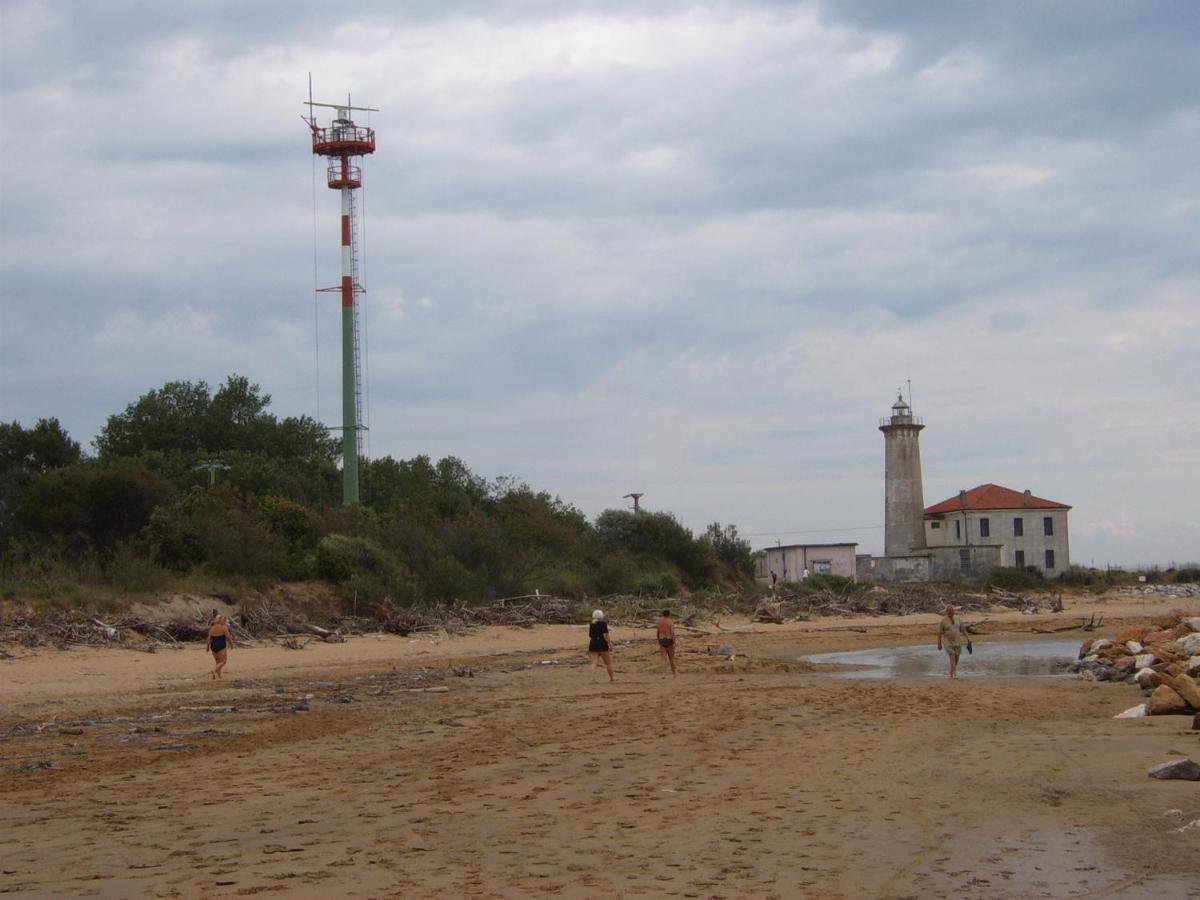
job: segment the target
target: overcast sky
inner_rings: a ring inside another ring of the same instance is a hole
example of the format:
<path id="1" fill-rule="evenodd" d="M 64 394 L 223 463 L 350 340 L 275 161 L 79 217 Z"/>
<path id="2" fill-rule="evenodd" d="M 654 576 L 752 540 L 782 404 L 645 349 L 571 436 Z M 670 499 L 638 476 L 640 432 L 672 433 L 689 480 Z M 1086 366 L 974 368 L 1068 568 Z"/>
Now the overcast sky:
<path id="1" fill-rule="evenodd" d="M 484 476 L 515 475 L 596 515 L 634 489 L 696 530 L 717 519 L 765 544 L 850 540 L 882 553 L 883 439 L 876 427 L 908 378 L 922 433 L 926 504 L 990 481 L 1071 505 L 1071 560 L 1100 565 L 1200 560 L 1200 3 L 1168 2 L 627 2 L 27 2 L 0 4 L 2 267 L 0 271 L 0 418 L 28 423 L 54 415 L 86 445 L 109 415 L 164 381 L 246 375 L 274 397 L 273 411 L 339 420 L 338 301 L 312 288 L 338 282 L 337 193 L 326 189 L 300 115 L 311 70 L 316 98 L 372 105 L 379 151 L 365 161 L 366 316 L 372 456 L 457 455 Z"/>

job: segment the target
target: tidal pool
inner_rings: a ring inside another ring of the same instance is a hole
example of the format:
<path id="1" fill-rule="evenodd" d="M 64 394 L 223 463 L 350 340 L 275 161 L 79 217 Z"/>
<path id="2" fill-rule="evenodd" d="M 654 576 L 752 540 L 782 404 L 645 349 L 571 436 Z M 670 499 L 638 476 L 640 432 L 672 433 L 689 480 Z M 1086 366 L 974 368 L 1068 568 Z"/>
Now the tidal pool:
<path id="1" fill-rule="evenodd" d="M 1079 640 L 973 642 L 974 654 L 963 652 L 958 669 L 960 677 L 1010 677 L 1019 676 L 1046 677 L 1067 675 L 1068 668 L 1076 659 L 1080 644 Z M 857 667 L 831 673 L 834 677 L 850 679 L 876 679 L 945 676 L 948 671 L 948 657 L 933 644 L 883 647 L 854 651 L 816 654 L 801 658 L 809 662 Z"/>

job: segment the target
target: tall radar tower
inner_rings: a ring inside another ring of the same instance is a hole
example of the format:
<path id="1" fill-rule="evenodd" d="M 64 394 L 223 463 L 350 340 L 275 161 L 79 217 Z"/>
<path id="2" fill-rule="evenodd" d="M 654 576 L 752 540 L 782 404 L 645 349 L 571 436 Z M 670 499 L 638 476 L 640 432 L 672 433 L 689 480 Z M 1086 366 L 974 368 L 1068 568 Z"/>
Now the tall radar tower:
<path id="1" fill-rule="evenodd" d="M 320 290 L 340 293 L 342 322 L 342 403 L 343 503 L 359 503 L 359 433 L 362 427 L 362 366 L 360 346 L 359 297 L 364 291 L 359 279 L 360 251 L 356 191 L 362 187 L 362 168 L 354 161 L 375 151 L 375 131 L 355 124 L 351 113 L 378 111 L 372 108 L 351 105 L 349 97 L 345 103 L 317 103 L 312 100 L 310 91 L 307 122 L 311 132 L 313 154 L 327 158 L 327 186 L 340 192 L 341 281 L 339 286 Z M 333 110 L 331 124 L 326 127 L 319 125 L 315 113 L 316 107 Z"/>

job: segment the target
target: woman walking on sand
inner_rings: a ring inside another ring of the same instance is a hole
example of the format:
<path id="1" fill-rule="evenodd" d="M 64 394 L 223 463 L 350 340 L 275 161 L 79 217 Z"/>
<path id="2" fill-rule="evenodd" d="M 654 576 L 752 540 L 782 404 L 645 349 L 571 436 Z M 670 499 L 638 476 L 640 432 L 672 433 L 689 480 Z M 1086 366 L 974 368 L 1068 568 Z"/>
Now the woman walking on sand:
<path id="1" fill-rule="evenodd" d="M 213 654 L 215 665 L 212 671 L 212 679 L 218 679 L 222 677 L 222 671 L 227 663 L 228 651 L 233 645 L 232 634 L 223 615 L 216 615 L 214 621 L 208 632 L 206 650 Z"/>
<path id="2" fill-rule="evenodd" d="M 599 662 L 603 662 L 608 674 L 610 682 L 615 681 L 611 659 L 611 643 L 609 631 L 604 612 L 598 609 L 592 613 L 592 621 L 589 627 L 589 654 L 591 661 L 590 669 L 592 682 L 596 682 L 596 671 Z"/>
<path id="3" fill-rule="evenodd" d="M 660 649 L 663 677 L 667 674 L 668 663 L 672 677 L 676 676 L 675 657 L 675 629 L 669 609 L 663 609 L 656 627 L 656 635 Z"/>

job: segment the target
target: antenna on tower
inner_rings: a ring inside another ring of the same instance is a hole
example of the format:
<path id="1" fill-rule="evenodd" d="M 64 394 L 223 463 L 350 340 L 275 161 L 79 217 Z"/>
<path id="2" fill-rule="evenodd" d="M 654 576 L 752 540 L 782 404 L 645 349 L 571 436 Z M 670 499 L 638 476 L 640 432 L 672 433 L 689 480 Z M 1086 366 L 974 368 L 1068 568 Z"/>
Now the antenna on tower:
<path id="1" fill-rule="evenodd" d="M 913 407 L 912 395 L 911 384 L 912 384 L 911 379 L 907 379 L 908 397 L 908 403 L 911 409 Z"/>
<path id="2" fill-rule="evenodd" d="M 644 492 L 634 492 L 623 495 L 623 499 L 633 499 L 633 510 L 635 513 L 640 512 L 640 506 L 639 502 L 641 497 L 644 496 Z"/>
<path id="3" fill-rule="evenodd" d="M 338 287 L 320 288 L 320 292 L 338 293 L 341 299 L 342 321 L 342 407 L 343 503 L 351 504 L 360 502 L 359 477 L 360 450 L 359 433 L 363 428 L 363 369 L 360 337 L 359 298 L 365 291 L 359 277 L 360 246 L 359 241 L 359 209 L 354 192 L 362 188 L 362 168 L 351 161 L 375 152 L 375 133 L 373 129 L 356 125 L 350 115 L 355 111 L 373 112 L 376 108 L 352 106 L 349 92 L 345 103 L 325 103 L 312 100 L 311 72 L 309 82 L 308 116 L 302 116 L 310 129 L 313 155 L 327 157 L 327 185 L 341 194 L 341 279 Z M 329 127 L 318 126 L 315 114 L 315 107 L 334 109 L 334 116 Z"/>

